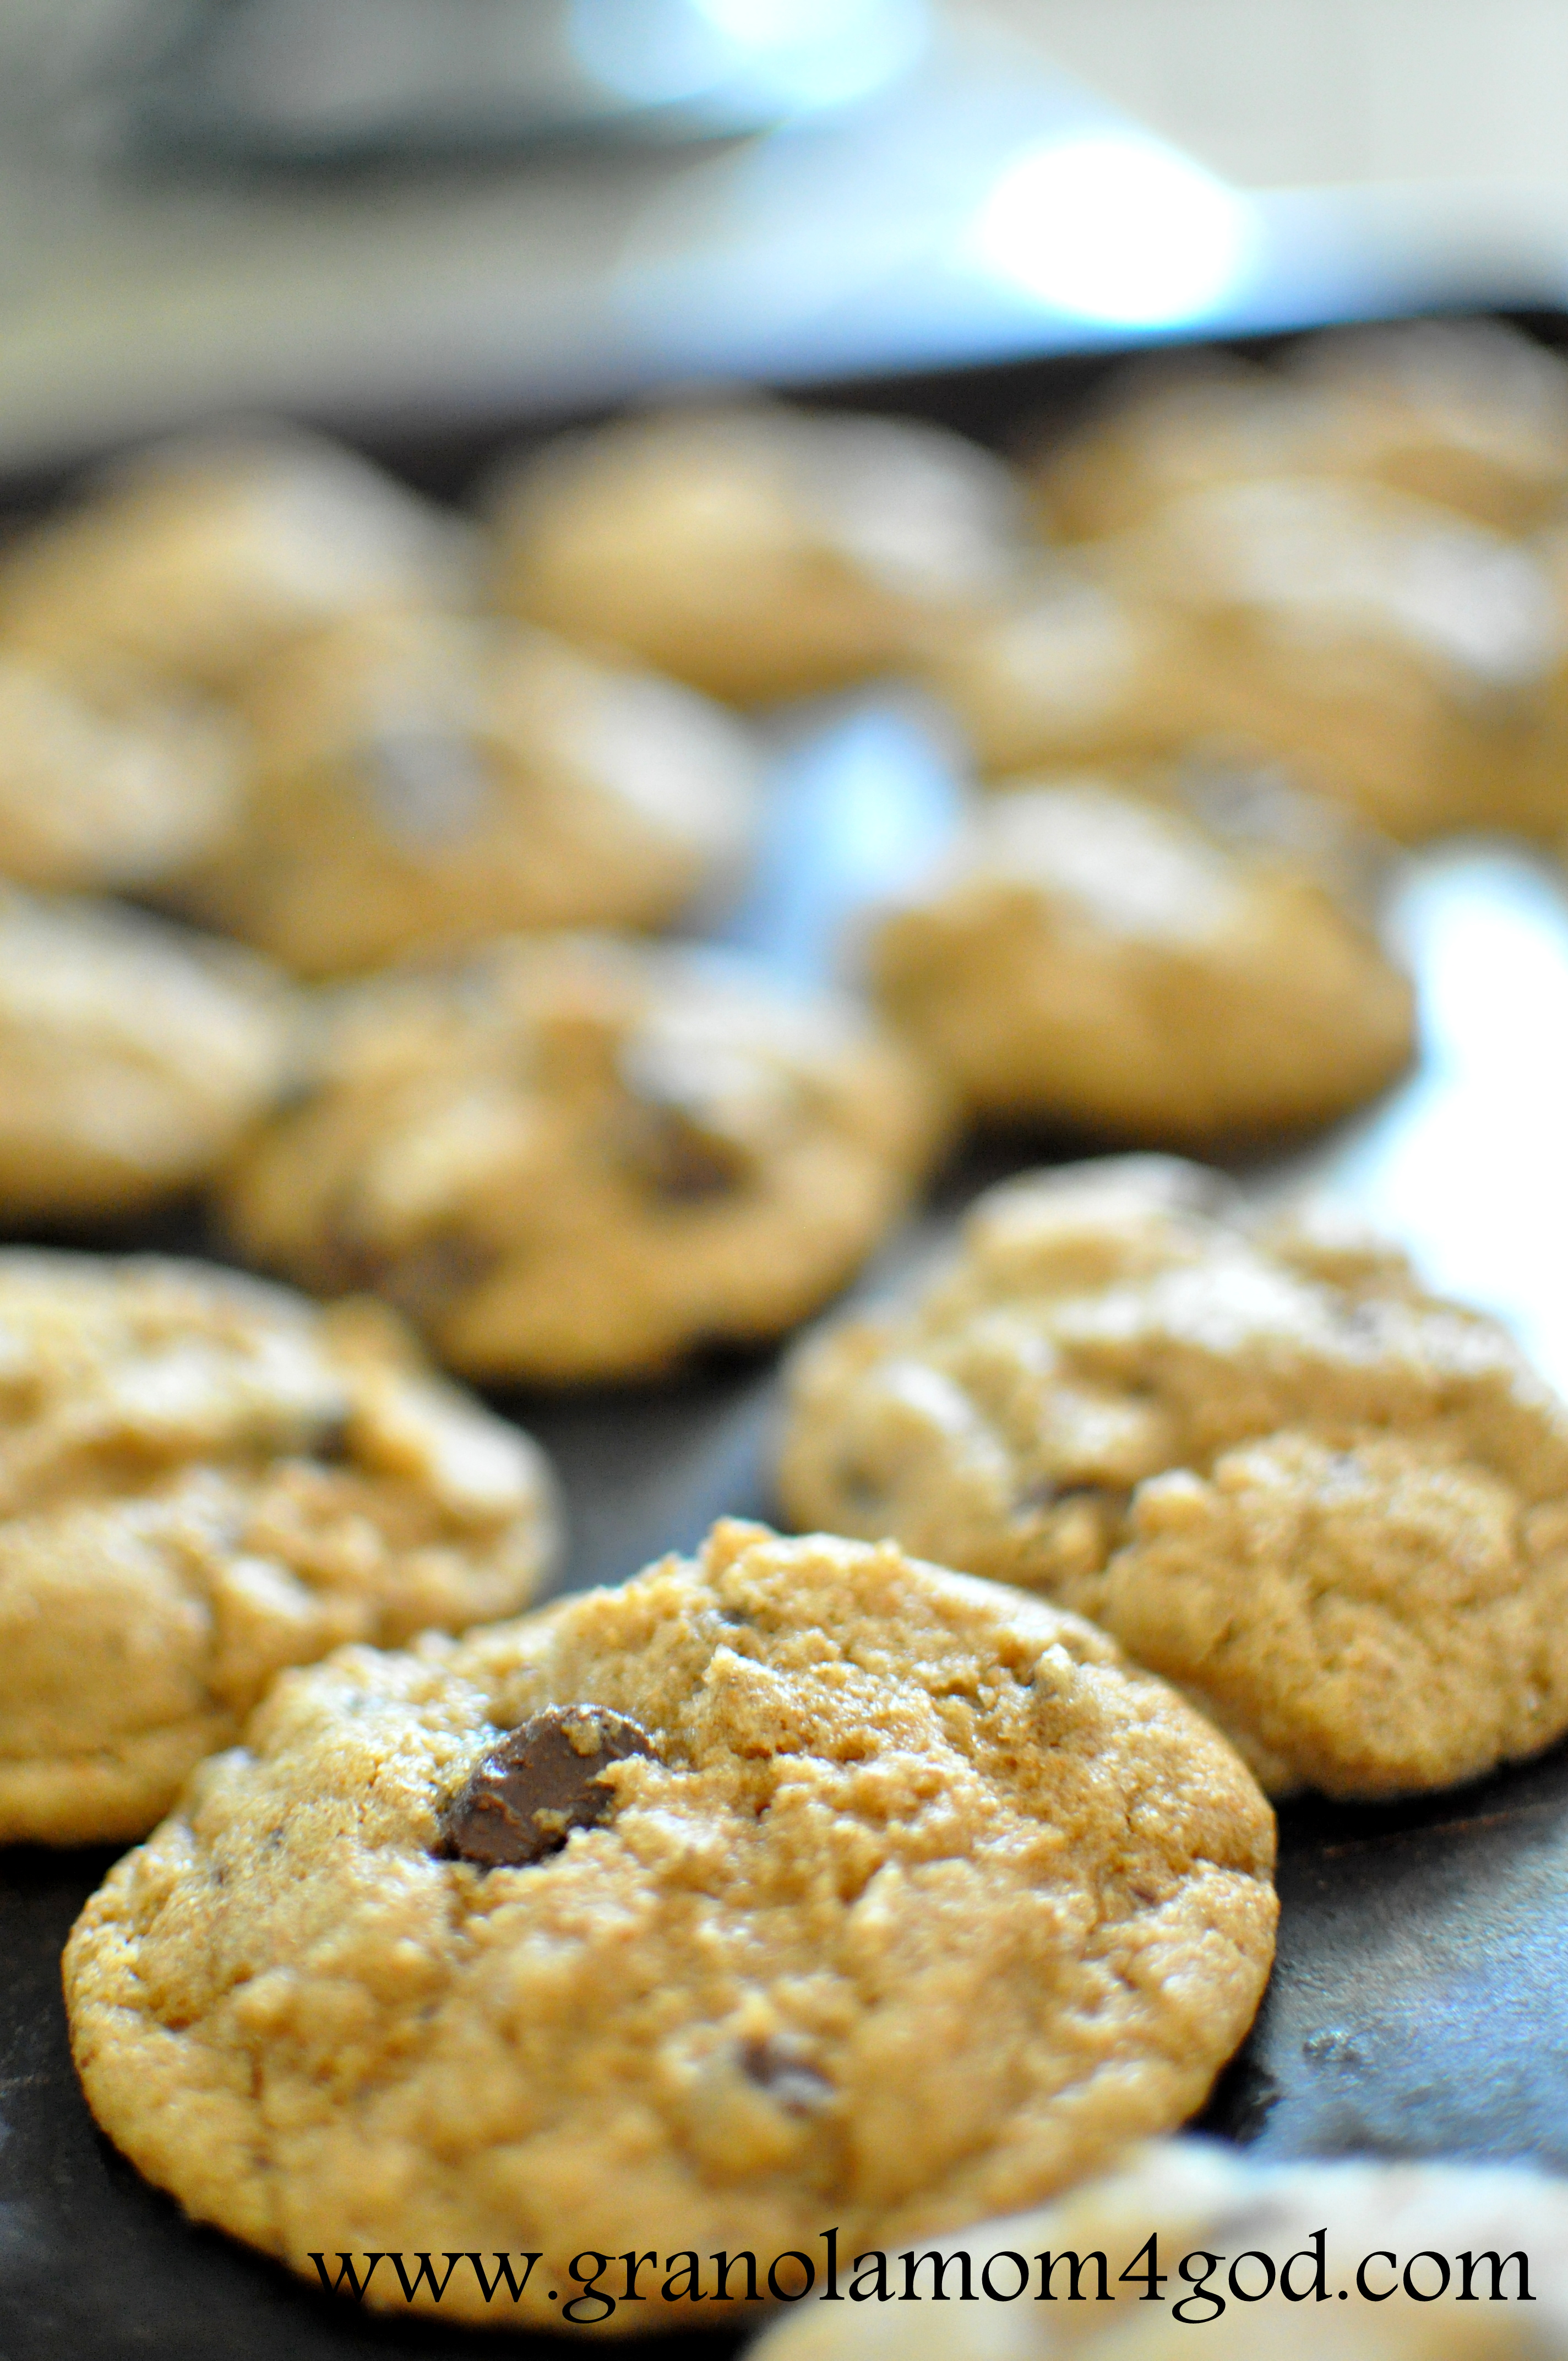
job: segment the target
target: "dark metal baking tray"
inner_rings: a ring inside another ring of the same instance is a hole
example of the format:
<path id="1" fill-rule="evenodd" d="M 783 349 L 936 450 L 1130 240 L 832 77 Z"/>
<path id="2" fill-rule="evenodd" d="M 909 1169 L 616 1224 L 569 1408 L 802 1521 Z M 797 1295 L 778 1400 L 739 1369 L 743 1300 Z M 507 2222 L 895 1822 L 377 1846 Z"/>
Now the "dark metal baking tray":
<path id="1" fill-rule="evenodd" d="M 1568 1931 L 1568 1748 L 1482 1785 L 1397 1808 L 1293 1805 L 1282 1814 L 1281 1928 L 1275 1976 L 1253 2036 L 1215 2092 L 1207 2126 L 1267 2152 L 1531 2157 L 1568 2172 L 1568 2026 L 1560 1999 Z M 1420 978 L 1428 1040 L 1421 1068 L 1371 1111 L 1297 1149 L 1236 1160 L 1233 1169 L 1265 1188 L 1321 1177 L 1409 1239 L 1435 1281 L 1489 1302 L 1513 1321 L 1560 1383 L 1568 1383 L 1568 1127 L 1559 1077 L 1568 1032 L 1568 897 L 1551 862 L 1517 846 L 1476 841 L 1442 846 L 1409 862 L 1393 907 Z M 559 2339 L 476 2335 L 439 2323 L 378 2320 L 319 2294 L 233 2242 L 191 2225 L 95 2133 L 70 2068 L 57 1971 L 62 1939 L 113 1855 L 16 1850 L 0 1858 L 0 2354 L 5 2360 L 326 2361 L 371 2353 L 559 2352 Z M 892 882 L 949 822 L 954 784 L 939 729 L 907 692 L 874 690 L 775 717 L 771 811 L 755 875 L 712 928 L 795 975 L 820 972 L 855 907 Z M 776 1355 L 714 1360 L 663 1388 L 496 1400 L 547 1444 L 564 1477 L 573 1529 L 565 1587 L 622 1579 L 662 1551 L 694 1545 L 717 1512 L 768 1513 L 768 1439 L 777 1403 Z M 1025 416 L 1079 398 L 1092 365 L 1053 363 L 824 390 L 1003 437 Z M 1038 1137 L 984 1141 L 950 1167 L 879 1268 L 931 1250 L 977 1188 L 1010 1170 L 1084 1152 L 1088 1143 Z M 411 443 L 397 454 L 415 481 L 459 491 L 497 446 L 472 439 Z M 202 1248 L 200 1225 L 178 1216 L 154 1231 L 97 1242 Z M 730 2350 L 733 2331 L 643 2344 L 653 2355 Z"/>

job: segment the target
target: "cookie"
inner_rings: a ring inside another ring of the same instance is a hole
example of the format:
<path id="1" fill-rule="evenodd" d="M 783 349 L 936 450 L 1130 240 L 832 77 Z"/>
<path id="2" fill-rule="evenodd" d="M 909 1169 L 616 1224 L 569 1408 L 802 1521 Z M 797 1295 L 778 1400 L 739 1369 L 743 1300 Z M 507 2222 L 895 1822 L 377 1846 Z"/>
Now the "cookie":
<path id="1" fill-rule="evenodd" d="M 473 942 L 510 928 L 589 923 L 660 926 L 738 866 L 749 842 L 760 786 L 751 741 L 731 716 L 671 681 L 579 653 L 549 635 L 517 625 L 488 626 L 429 613 L 362 617 L 296 647 L 261 674 L 245 705 L 256 749 L 243 820 L 215 860 L 184 883 L 182 904 L 309 974 L 373 966 L 412 948 Z"/>
<path id="2" fill-rule="evenodd" d="M 931 656 L 925 678 L 957 720 L 977 769 L 988 777 L 1176 754 L 1203 739 L 1225 715 L 1205 689 L 1202 633 L 1169 602 L 1134 596 L 1084 554 L 1058 553 L 1030 569 L 1006 598 L 953 625 Z"/>
<path id="3" fill-rule="evenodd" d="M 1373 1095 L 1408 1063 L 1413 1045 L 1413 994 L 1369 929 L 1303 862 L 1183 808 L 1177 782 L 1152 775 L 1138 792 L 1088 775 L 1018 783 L 981 808 L 935 875 L 877 927 L 867 953 L 873 989 L 886 1014 L 930 1053 L 981 1116 L 1070 1126 L 1105 1138 L 1185 1147 L 1323 1121 Z"/>
<path id="4" fill-rule="evenodd" d="M 0 886 L 0 1218 L 18 1220 L 128 1214 L 194 1187 L 231 1153 L 245 1129 L 280 1094 L 291 1073 L 298 1021 L 293 999 L 275 972 L 250 955 L 116 905 L 37 896 Z"/>
<path id="5" fill-rule="evenodd" d="M 923 1065 L 842 1000 L 794 994 L 740 961 L 696 950 L 572 936 L 505 939 L 454 968 L 392 974 L 345 994 L 328 1019 L 314 1088 L 249 1143 L 225 1197 L 226 1220 L 243 1255 L 322 1292 L 376 1286 L 422 1326 L 443 1359 L 471 1376 L 554 1382 L 654 1373 L 709 1341 L 762 1342 L 804 1317 L 846 1280 L 900 1213 L 947 1131 L 947 1097 Z"/>
<path id="6" fill-rule="evenodd" d="M 47 667 L 0 648 L 0 876 L 48 890 L 152 889 L 213 851 L 233 824 L 238 807 L 242 748 L 225 717 L 212 708 L 139 690 L 96 697 Z"/>
<path id="7" fill-rule="evenodd" d="M 1178 1683 L 1227 1730 L 1271 1789 L 1372 1798 L 1441 1788 L 1537 1752 L 1568 1731 L 1568 1416 L 1492 1320 L 1426 1296 L 1398 1253 L 1314 1218 L 1261 1221 L 1220 1178 L 1168 1159 L 1127 1158 L 1022 1177 L 977 1201 L 952 1267 L 904 1303 L 831 1326 L 795 1355 L 779 1481 L 788 1515 L 802 1525 L 882 1537 L 974 1573 L 1042 1590 L 1102 1623 L 1139 1660 Z"/>
<path id="8" fill-rule="evenodd" d="M 77 1922 L 64 1964 L 74 2055 L 95 2116 L 139 2169 L 185 2206 L 316 2278 L 313 2257 L 455 2252 L 441 2318 L 592 2325 L 605 2309 L 575 2302 L 597 2251 L 687 2249 L 705 2275 L 697 2301 L 618 2309 L 613 2328 L 715 2319 L 713 2251 L 780 2257 L 837 2224 L 844 2249 L 939 2231 L 1040 2197 L 1093 2169 L 1124 2141 L 1189 2115 L 1247 2027 L 1267 1974 L 1274 1924 L 1271 1815 L 1232 1750 L 1165 1686 L 1128 1668 L 1100 1633 L 1039 1602 L 866 1546 L 722 1523 L 699 1554 L 457 1642 L 427 1636 L 403 1655 L 353 1650 L 278 1685 L 237 1750 L 203 1767 L 174 1817 L 114 1871 Z M 467 2256 L 539 2256 L 518 2301 L 487 2307 Z M 504 1789 L 515 1831 L 494 1844 L 474 1798 Z M 383 2260 L 366 2300 L 402 2310 L 402 2290 Z"/>
<path id="9" fill-rule="evenodd" d="M 512 1612 L 528 1601 L 556 1549 L 552 1483 L 529 1439 L 431 1375 L 389 1312 L 362 1302 L 320 1310 L 280 1290 L 202 1265 L 11 1249 L 0 1263 L 0 1841 L 68 1843 L 138 1837 L 168 1809 L 194 1763 L 229 1743 L 280 1666 L 310 1662 L 348 1639 L 396 1642 L 433 1624 L 453 1629 Z"/>
<path id="10" fill-rule="evenodd" d="M 886 2257 L 880 2286 L 874 2255 L 840 2271 L 841 2310 L 811 2303 L 746 2348 L 749 2361 L 1175 2361 L 1190 2351 L 1194 2328 L 1211 2361 L 1561 2361 L 1568 2349 L 1568 2183 L 1520 2167 L 1385 2161 L 1266 2162 L 1215 2143 L 1183 2139 L 1137 2148 L 1113 2175 L 1083 2187 L 1051 2207 L 947 2237 L 914 2268 L 915 2301 L 905 2297 L 903 2257 Z"/>
<path id="11" fill-rule="evenodd" d="M 1568 367 L 1562 356 L 1497 319 L 1447 319 L 1342 329 L 1304 339 L 1289 356 L 1288 375 L 1298 388 L 1331 406 L 1339 463 L 1346 468 L 1453 508 L 1504 533 L 1524 533 L 1546 521 L 1568 496 Z"/>
<path id="12" fill-rule="evenodd" d="M 1051 539 L 1089 542 L 1146 522 L 1168 502 L 1211 486 L 1292 477 L 1332 469 L 1336 456 L 1333 406 L 1304 379 L 1290 379 L 1230 354 L 1204 353 L 1138 361 L 1113 372 L 1102 397 L 1076 429 L 1044 450 L 1029 471 L 1029 488 L 1041 521 Z"/>
<path id="13" fill-rule="evenodd" d="M 958 436 L 907 420 L 795 412 L 758 401 L 732 410 L 683 410 L 636 417 L 553 444 L 502 492 L 496 508 L 497 596 L 504 608 L 576 640 L 618 648 L 718 697 L 747 704 L 822 691 L 910 664 L 960 617 L 998 594 L 1010 579 L 1023 545 L 1022 500 L 1003 464 Z"/>
<path id="14" fill-rule="evenodd" d="M 1510 825 L 1534 727 L 1552 676 L 1562 666 L 1565 625 L 1546 571 L 1530 551 L 1446 510 L 1380 486 L 1302 478 L 1216 485 L 1167 504 L 1151 522 L 1101 555 L 1131 598 L 1171 605 L 1199 634 L 1195 690 L 1208 708 L 1207 731 L 1291 763 L 1310 785 L 1343 798 L 1388 833 L 1411 840 L 1458 827 Z"/>
<path id="15" fill-rule="evenodd" d="M 1434 320 L 1343 329 L 1303 338 L 1275 370 L 1215 353 L 1135 364 L 1113 375 L 1107 394 L 1077 430 L 1043 454 L 1031 473 L 1031 487 L 1050 532 L 1087 540 L 1144 522 L 1166 502 L 1208 485 L 1304 475 L 1336 476 L 1383 485 L 1442 505 L 1507 534 L 1527 532 L 1545 522 L 1568 494 L 1568 367 L 1561 357 L 1497 320 Z"/>
<path id="16" fill-rule="evenodd" d="M 11 544 L 0 564 L 0 642 L 77 679 L 152 676 L 225 691 L 291 639 L 366 609 L 467 600 L 473 592 L 474 555 L 470 528 L 425 504 L 355 455 L 300 432 L 278 432 L 178 442 L 145 453 L 102 479 L 79 504 Z"/>

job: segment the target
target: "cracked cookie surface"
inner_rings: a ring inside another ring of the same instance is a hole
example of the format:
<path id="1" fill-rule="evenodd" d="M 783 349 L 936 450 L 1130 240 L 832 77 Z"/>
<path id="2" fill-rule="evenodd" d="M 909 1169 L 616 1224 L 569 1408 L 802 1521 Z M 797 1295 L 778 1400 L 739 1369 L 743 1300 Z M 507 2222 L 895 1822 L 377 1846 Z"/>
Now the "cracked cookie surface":
<path id="1" fill-rule="evenodd" d="M 1185 2118 L 1246 2029 L 1268 1971 L 1274 1921 L 1272 1816 L 1233 1750 L 1169 1688 L 1128 1666 L 1103 1635 L 1041 1601 L 911 1562 L 900 1551 L 721 1524 L 695 1562 L 666 1559 L 620 1589 L 593 1592 L 455 1642 L 428 1634 L 400 1655 L 351 1650 L 279 1684 L 235 1751 L 204 1766 L 177 1815 L 113 1872 L 73 1931 L 65 1966 L 75 2056 L 97 2119 L 147 2175 L 212 2220 L 311 2274 L 313 2250 L 538 2250 L 544 2259 L 510 2318 L 551 2325 L 583 2250 L 750 2248 L 762 2259 L 809 2244 L 827 2220 L 859 2243 L 947 2229 L 1069 2184 L 1131 2138 Z M 507 1732 L 556 1707 L 582 1719 L 630 1717 L 651 1748 L 601 1768 L 612 1808 L 529 1865 L 488 1867 L 441 1856 L 453 1803 Z M 447 2287 L 442 2315 L 491 2320 L 464 2261 Z M 620 2311 L 614 2328 L 670 2324 L 662 2304 Z M 369 2301 L 401 2304 L 395 2280 L 376 2279 Z"/>
<path id="2" fill-rule="evenodd" d="M 807 1314 L 849 1277 L 897 1217 L 945 1134 L 947 1096 L 918 1060 L 839 998 L 793 994 L 742 961 L 695 950 L 572 936 L 504 939 L 459 966 L 381 977 L 345 995 L 328 1028 L 315 1090 L 247 1147 L 226 1199 L 229 1225 L 246 1255 L 323 1292 L 378 1287 L 423 1328 L 442 1357 L 467 1374 L 551 1382 L 654 1372 L 709 1340 L 764 1340 Z"/>
<path id="3" fill-rule="evenodd" d="M 232 1739 L 275 1673 L 355 1638 L 395 1642 L 433 1624 L 455 1628 L 514 1611 L 528 1600 L 554 1553 L 553 1491 L 541 1455 L 526 1437 L 433 1376 L 390 1314 L 367 1302 L 319 1309 L 278 1289 L 202 1265 L 14 1249 L 0 1256 L 0 1841 L 82 1842 L 139 1836 L 169 1807 L 192 1765 Z"/>
<path id="4" fill-rule="evenodd" d="M 1305 1785 L 1357 1797 L 1442 1787 L 1541 1749 L 1568 1730 L 1568 1415 L 1492 1320 L 1424 1295 L 1398 1253 L 1312 1220 L 1263 1222 L 1219 1176 L 1160 1159 L 1124 1159 L 1022 1178 L 978 1201 L 954 1266 L 904 1308 L 848 1319 L 804 1344 L 795 1358 L 779 1482 L 793 1521 L 872 1537 L 886 1533 L 946 1564 L 1042 1589 L 1096 1620 L 1214 1714 L 1277 1793 Z"/>

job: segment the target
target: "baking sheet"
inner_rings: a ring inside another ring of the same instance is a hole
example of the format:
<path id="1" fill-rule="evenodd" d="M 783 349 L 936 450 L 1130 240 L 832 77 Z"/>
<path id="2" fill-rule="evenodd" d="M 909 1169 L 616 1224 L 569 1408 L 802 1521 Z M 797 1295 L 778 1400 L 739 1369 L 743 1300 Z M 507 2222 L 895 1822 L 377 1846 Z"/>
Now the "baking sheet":
<path id="1" fill-rule="evenodd" d="M 1532 2157 L 1568 2172 L 1568 2024 L 1560 1995 L 1568 1936 L 1568 1747 L 1506 1776 L 1419 1804 L 1375 1809 L 1299 1803 L 1282 1814 L 1281 1925 L 1276 1974 L 1253 2036 L 1216 2092 L 1208 2125 L 1274 2155 L 1335 2152 Z M 1429 1279 L 1501 1312 L 1559 1384 L 1568 1388 L 1568 887 L 1551 862 L 1508 842 L 1457 841 L 1416 856 L 1403 869 L 1389 914 L 1418 973 L 1426 1042 L 1420 1067 L 1379 1104 L 1302 1148 L 1239 1161 L 1231 1168 L 1263 1190 L 1322 1180 L 1409 1243 Z M 97 2135 L 77 2090 L 67 2048 L 57 1963 L 69 1926 L 114 1853 L 0 1854 L 0 2354 L 5 2360 L 321 2361 L 371 2352 L 560 2354 L 559 2338 L 476 2335 L 433 2321 L 379 2321 L 319 2294 L 233 2242 L 191 2226 Z M 959 797 L 951 749 L 935 715 L 908 692 L 873 690 L 774 717 L 769 817 L 754 874 L 704 928 L 800 979 L 825 972 L 862 907 L 926 860 L 955 823 Z M 564 1479 L 573 1534 L 565 1587 L 622 1579 L 664 1549 L 691 1547 L 718 1512 L 768 1513 L 768 1444 L 778 1405 L 775 1355 L 718 1361 L 668 1387 L 558 1397 L 492 1396 L 549 1447 Z M 871 1290 L 940 1244 L 973 1191 L 1005 1172 L 1081 1151 L 1081 1144 L 1038 1138 L 990 1140 L 964 1154 L 861 1286 Z M 723 2330 L 641 2343 L 649 2356 L 730 2351 L 738 2337 Z M 199 1232 L 177 1224 L 115 1242 L 200 1247 Z"/>

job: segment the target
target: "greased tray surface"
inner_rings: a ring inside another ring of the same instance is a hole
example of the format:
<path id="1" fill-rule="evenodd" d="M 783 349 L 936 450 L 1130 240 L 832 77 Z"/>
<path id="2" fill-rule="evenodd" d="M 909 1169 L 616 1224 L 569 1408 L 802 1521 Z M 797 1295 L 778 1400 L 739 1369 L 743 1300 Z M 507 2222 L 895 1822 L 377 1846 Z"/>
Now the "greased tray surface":
<path id="1" fill-rule="evenodd" d="M 1568 1940 L 1568 1747 L 1509 1774 L 1416 1805 L 1374 1809 L 1300 1803 L 1281 1815 L 1281 1925 L 1276 1973 L 1254 2033 L 1217 2090 L 1207 2125 L 1277 2156 L 1348 2151 L 1533 2158 L 1568 2173 L 1568 2024 L 1560 1995 Z M 1376 1106 L 1302 1148 L 1232 1168 L 1265 1190 L 1321 1179 L 1411 1246 L 1428 1279 L 1502 1312 L 1558 1385 L 1568 1387 L 1568 1098 L 1560 1081 L 1568 1030 L 1568 879 L 1519 847 L 1475 841 L 1437 847 L 1407 863 L 1390 911 L 1421 986 L 1426 1046 L 1420 1068 Z M 318 2361 L 369 2352 L 560 2354 L 562 2341 L 376 2318 L 321 2295 L 234 2242 L 191 2225 L 95 2133 L 71 2070 L 59 1984 L 59 1954 L 72 1919 L 114 1855 L 21 1850 L 0 1855 L 0 2357 L 84 2361 Z M 753 877 L 707 929 L 801 978 L 827 972 L 860 906 L 901 881 L 952 826 L 957 794 L 939 728 L 912 697 L 873 690 L 777 719 L 770 814 Z M 494 1400 L 530 1426 L 555 1456 L 573 1533 L 565 1588 L 624 1578 L 663 1550 L 691 1547 L 718 1512 L 769 1513 L 768 1444 L 777 1409 L 776 1356 L 730 1357 L 660 1389 Z M 965 1155 L 861 1285 L 867 1290 L 939 1245 L 973 1191 L 1006 1172 L 1079 1152 L 1062 1141 L 992 1140 Z M 1023 406 L 1032 380 L 1014 370 L 973 387 L 909 385 L 889 403 L 982 428 Z M 724 2331 L 640 2342 L 649 2356 L 729 2352 L 740 2339 Z M 174 1223 L 101 1243 L 202 1251 L 198 1226 Z M 1048 400 L 1061 379 L 1043 371 L 1033 390 Z"/>

